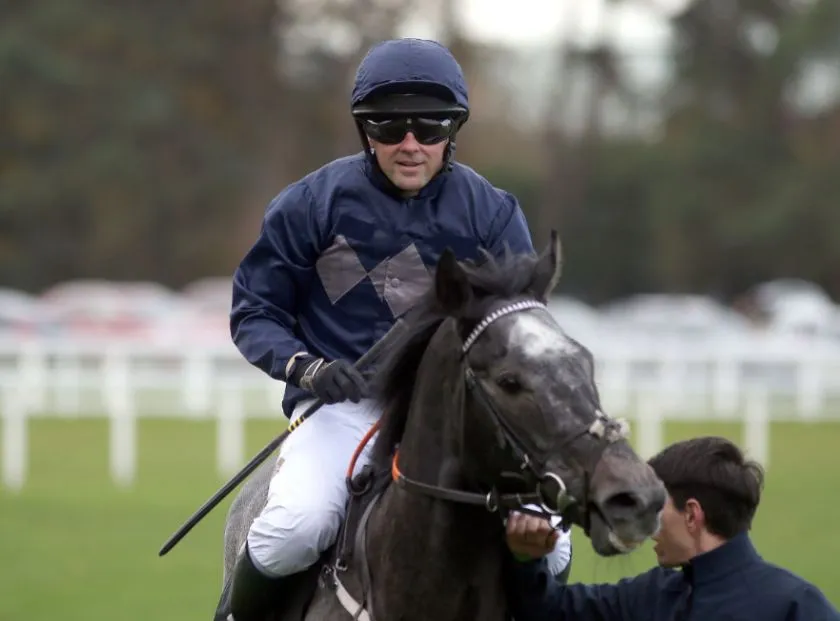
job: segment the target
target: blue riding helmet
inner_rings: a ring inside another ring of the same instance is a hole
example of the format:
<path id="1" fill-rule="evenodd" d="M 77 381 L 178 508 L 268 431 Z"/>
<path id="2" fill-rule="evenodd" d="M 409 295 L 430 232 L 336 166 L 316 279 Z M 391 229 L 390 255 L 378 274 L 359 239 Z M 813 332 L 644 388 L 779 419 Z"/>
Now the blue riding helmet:
<path id="1" fill-rule="evenodd" d="M 386 114 L 413 115 L 429 113 L 450 115 L 458 120 L 460 126 L 466 121 L 469 114 L 468 90 L 462 69 L 449 50 L 437 42 L 421 39 L 405 38 L 385 41 L 371 48 L 358 67 L 351 99 L 351 111 L 355 118 Z"/>
<path id="2" fill-rule="evenodd" d="M 371 48 L 358 67 L 351 98 L 351 113 L 356 120 L 363 146 L 367 151 L 367 141 L 362 128 L 363 119 L 380 117 L 407 116 L 446 116 L 452 118 L 455 123 L 446 156 L 447 170 L 451 164 L 456 133 L 466 122 L 469 116 L 468 90 L 462 68 L 449 50 L 441 44 L 434 41 L 413 38 L 405 38 L 384 41 Z"/>

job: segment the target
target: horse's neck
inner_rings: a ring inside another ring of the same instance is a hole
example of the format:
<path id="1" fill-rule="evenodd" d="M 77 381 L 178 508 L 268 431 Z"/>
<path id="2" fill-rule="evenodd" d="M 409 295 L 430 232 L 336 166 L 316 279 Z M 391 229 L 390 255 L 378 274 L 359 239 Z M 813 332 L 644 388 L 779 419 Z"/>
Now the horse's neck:
<path id="1" fill-rule="evenodd" d="M 464 397 L 464 380 L 457 349 L 453 349 L 451 342 L 457 342 L 453 328 L 444 326 L 433 337 L 418 367 L 404 432 L 400 444 L 399 466 L 408 476 L 435 484 L 440 476 L 454 477 L 458 475 L 455 467 L 459 450 L 460 412 Z M 442 467 L 445 461 L 448 466 Z"/>
<path id="2" fill-rule="evenodd" d="M 371 517 L 368 533 L 368 555 L 373 587 L 373 610 L 375 619 L 399 619 L 403 621 L 471 621 L 478 619 L 489 621 L 504 621 L 506 604 L 502 581 L 502 530 L 497 518 L 479 507 L 459 505 L 414 494 L 391 485 Z"/>
<path id="3" fill-rule="evenodd" d="M 375 606 L 390 618 L 434 618 L 442 621 L 466 618 L 494 618 L 496 610 L 505 608 L 499 586 L 502 543 L 502 528 L 499 517 L 481 508 L 436 499 L 392 485 L 386 492 L 371 518 L 369 544 L 371 569 L 376 586 Z M 460 409 L 463 399 L 463 380 L 456 356 L 441 356 L 428 353 L 420 366 L 409 415 L 399 451 L 399 469 L 405 476 L 424 483 L 455 489 L 466 489 L 458 456 L 460 444 Z"/>

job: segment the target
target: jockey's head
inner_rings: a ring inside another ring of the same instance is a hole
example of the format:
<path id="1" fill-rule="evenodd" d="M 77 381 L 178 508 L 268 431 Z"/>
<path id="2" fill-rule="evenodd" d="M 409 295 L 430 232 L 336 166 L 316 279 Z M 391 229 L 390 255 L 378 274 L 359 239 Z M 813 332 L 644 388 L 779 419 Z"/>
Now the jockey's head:
<path id="1" fill-rule="evenodd" d="M 352 94 L 351 111 L 358 128 L 364 149 L 393 184 L 407 196 L 415 195 L 440 171 L 449 169 L 454 154 L 456 133 L 469 118 L 469 106 L 467 88 L 462 69 L 449 51 L 437 42 L 415 39 L 397 39 L 383 42 L 373 47 L 362 61 L 358 69 Z"/>

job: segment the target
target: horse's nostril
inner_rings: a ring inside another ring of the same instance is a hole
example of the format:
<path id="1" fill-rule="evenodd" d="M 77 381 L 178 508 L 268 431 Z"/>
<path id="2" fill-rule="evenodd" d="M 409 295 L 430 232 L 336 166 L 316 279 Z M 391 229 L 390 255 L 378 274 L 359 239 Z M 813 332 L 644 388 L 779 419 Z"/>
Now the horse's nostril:
<path id="1" fill-rule="evenodd" d="M 614 519 L 634 520 L 658 515 L 664 506 L 665 500 L 664 492 L 657 490 L 622 491 L 611 494 L 601 504 L 601 509 Z"/>
<path id="2" fill-rule="evenodd" d="M 634 494 L 627 492 L 621 492 L 612 495 L 605 500 L 604 505 L 605 509 L 613 509 L 623 511 L 635 509 L 641 505 L 640 499 Z"/>

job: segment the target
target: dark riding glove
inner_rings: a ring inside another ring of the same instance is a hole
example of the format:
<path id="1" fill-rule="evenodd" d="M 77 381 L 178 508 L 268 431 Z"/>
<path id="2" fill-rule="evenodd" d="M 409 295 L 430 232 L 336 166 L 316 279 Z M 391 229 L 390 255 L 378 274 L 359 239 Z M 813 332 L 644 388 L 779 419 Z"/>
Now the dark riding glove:
<path id="1" fill-rule="evenodd" d="M 289 379 L 290 382 L 311 393 L 326 404 L 331 404 L 348 400 L 357 403 L 363 398 L 367 397 L 369 393 L 368 385 L 361 373 L 345 360 L 339 360 L 328 362 L 321 358 L 307 356 L 297 361 Z"/>

